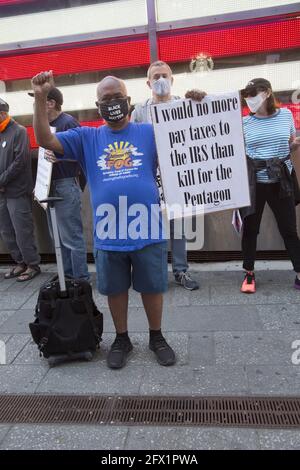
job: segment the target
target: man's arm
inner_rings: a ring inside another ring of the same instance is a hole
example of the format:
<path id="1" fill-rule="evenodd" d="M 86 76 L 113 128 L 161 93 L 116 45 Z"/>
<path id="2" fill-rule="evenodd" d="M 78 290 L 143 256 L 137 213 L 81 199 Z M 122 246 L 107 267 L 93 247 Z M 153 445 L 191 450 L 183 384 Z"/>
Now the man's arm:
<path id="1" fill-rule="evenodd" d="M 52 71 L 47 72 L 42 72 L 33 77 L 31 81 L 35 99 L 34 107 L 33 124 L 36 140 L 39 145 L 52 151 L 61 154 L 65 153 L 61 144 L 54 134 L 51 133 L 47 115 L 46 104 L 48 92 L 54 85 Z"/>
<path id="2" fill-rule="evenodd" d="M 300 148 L 300 137 L 294 137 L 290 139 L 290 148 L 291 152 L 299 152 Z"/>
<path id="3" fill-rule="evenodd" d="M 29 143 L 27 133 L 24 128 L 20 128 L 17 132 L 14 138 L 13 148 L 14 158 L 13 162 L 11 163 L 5 171 L 0 174 L 0 188 L 5 187 L 8 183 L 14 179 L 25 170 L 26 164 L 26 159 L 29 159 Z"/>

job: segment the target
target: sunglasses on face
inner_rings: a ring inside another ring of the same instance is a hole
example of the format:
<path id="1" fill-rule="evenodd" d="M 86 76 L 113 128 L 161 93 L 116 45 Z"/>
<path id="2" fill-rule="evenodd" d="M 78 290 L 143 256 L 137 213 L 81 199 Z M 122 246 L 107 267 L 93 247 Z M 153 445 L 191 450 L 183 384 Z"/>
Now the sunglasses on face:
<path id="1" fill-rule="evenodd" d="M 267 91 L 265 89 L 261 88 L 252 87 L 248 87 L 248 88 L 241 90 L 241 96 L 244 98 L 253 97 L 257 96 L 257 94 L 263 91 Z"/>

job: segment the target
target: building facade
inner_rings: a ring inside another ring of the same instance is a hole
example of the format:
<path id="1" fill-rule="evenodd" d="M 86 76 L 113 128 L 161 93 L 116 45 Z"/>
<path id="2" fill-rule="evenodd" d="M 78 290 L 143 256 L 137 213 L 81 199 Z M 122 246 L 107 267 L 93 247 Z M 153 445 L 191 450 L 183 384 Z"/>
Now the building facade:
<path id="1" fill-rule="evenodd" d="M 281 106 L 288 107 L 294 115 L 297 130 L 300 134 L 300 2 L 289 0 L 214 0 L 210 2 L 198 0 L 0 0 L 0 96 L 10 104 L 11 115 L 21 124 L 27 127 L 32 147 L 36 146 L 32 129 L 32 99 L 26 94 L 30 87 L 30 77 L 43 70 L 53 70 L 56 85 L 64 94 L 64 110 L 74 116 L 84 125 L 101 125 L 95 105 L 95 91 L 97 82 L 107 74 L 115 75 L 125 80 L 133 104 L 144 100 L 150 95 L 146 83 L 146 72 L 150 62 L 159 58 L 169 63 L 174 73 L 174 94 L 183 96 L 187 89 L 198 88 L 210 93 L 231 91 L 241 89 L 251 78 L 262 77 L 270 80 Z M 211 259 L 223 259 L 240 250 L 240 241 L 231 227 L 231 215 L 228 211 L 205 216 L 205 243 L 200 258 L 205 259 L 208 253 Z M 258 248 L 273 257 L 284 248 L 270 210 L 266 208 L 267 213 L 263 220 Z M 45 216 L 42 209 L 36 205 L 34 209 L 40 253 L 47 253 L 51 251 Z M 85 190 L 83 217 L 89 252 L 92 252 L 92 225 L 88 191 Z M 0 240 L 0 254 L 6 253 Z"/>

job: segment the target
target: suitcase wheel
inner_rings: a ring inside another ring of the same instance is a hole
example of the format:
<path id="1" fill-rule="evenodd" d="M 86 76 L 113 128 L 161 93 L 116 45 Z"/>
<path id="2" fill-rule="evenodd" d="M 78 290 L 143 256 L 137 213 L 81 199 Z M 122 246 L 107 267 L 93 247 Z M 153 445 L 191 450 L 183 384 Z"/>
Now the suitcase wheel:
<path id="1" fill-rule="evenodd" d="M 91 351 L 84 351 L 86 352 L 74 353 L 70 355 L 66 354 L 60 355 L 54 355 L 49 357 L 48 359 L 48 363 L 50 367 L 60 364 L 64 362 L 68 362 L 76 360 L 81 360 L 90 361 L 93 359 L 93 355 Z"/>
<path id="2" fill-rule="evenodd" d="M 93 354 L 89 351 L 88 351 L 84 353 L 84 359 L 87 361 L 91 361 L 93 358 Z"/>
<path id="3" fill-rule="evenodd" d="M 67 360 L 67 356 L 65 355 L 61 356 L 61 355 L 57 356 L 50 356 L 48 359 L 48 363 L 50 367 L 52 367 L 58 364 L 65 362 Z"/>

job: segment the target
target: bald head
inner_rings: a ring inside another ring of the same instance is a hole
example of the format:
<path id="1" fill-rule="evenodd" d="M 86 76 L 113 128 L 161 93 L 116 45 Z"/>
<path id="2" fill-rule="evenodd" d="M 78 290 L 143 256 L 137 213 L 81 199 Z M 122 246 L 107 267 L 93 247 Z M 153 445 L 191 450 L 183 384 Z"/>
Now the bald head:
<path id="1" fill-rule="evenodd" d="M 127 95 L 127 90 L 124 81 L 116 77 L 112 76 L 108 76 L 106 77 L 100 81 L 97 87 L 97 97 L 98 101 L 102 101 L 103 100 L 103 96 L 112 95 L 117 95 L 110 99 L 114 99 L 116 97 L 126 97 Z"/>

